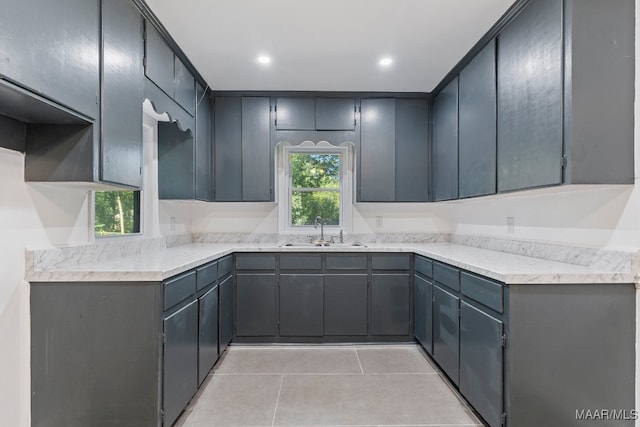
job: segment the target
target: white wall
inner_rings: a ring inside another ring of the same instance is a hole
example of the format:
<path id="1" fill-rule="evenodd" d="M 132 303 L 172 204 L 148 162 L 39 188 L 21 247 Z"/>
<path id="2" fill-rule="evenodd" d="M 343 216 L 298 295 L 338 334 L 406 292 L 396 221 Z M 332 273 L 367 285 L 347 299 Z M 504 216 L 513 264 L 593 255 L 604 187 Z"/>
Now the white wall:
<path id="1" fill-rule="evenodd" d="M 0 379 L 0 424 L 10 426 L 29 426 L 30 383 L 29 322 L 29 285 L 24 281 L 24 249 L 45 248 L 58 245 L 74 245 L 89 242 L 89 202 L 87 190 L 65 188 L 51 185 L 27 185 L 24 181 L 24 156 L 20 153 L 0 148 L 0 279 Z"/>

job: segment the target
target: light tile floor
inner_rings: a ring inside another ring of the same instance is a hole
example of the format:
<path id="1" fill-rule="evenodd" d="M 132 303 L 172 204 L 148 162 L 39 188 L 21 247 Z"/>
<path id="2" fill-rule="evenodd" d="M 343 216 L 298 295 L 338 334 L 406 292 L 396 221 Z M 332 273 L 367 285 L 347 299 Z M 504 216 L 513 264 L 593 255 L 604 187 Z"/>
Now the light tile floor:
<path id="1" fill-rule="evenodd" d="M 365 346 L 293 346 L 255 347 L 231 346 L 214 368 L 188 407 L 175 425 L 181 427 L 246 426 L 395 426 L 438 426 L 483 426 L 439 371 L 415 345 L 370 345 Z"/>

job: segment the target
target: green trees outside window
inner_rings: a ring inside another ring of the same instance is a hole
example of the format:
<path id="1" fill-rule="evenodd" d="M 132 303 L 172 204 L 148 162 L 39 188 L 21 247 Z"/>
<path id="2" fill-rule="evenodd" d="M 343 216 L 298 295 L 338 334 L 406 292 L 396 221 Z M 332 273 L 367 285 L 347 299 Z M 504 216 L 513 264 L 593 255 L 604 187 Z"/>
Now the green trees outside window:
<path id="1" fill-rule="evenodd" d="M 340 225 L 340 198 L 341 155 L 334 153 L 305 153 L 298 152 L 289 154 L 291 181 L 290 190 L 291 226 L 305 226 L 314 225 L 316 217 L 320 216 L 326 225 Z"/>
<path id="2" fill-rule="evenodd" d="M 95 236 L 100 237 L 135 234 L 140 232 L 140 191 L 97 191 L 95 194 Z"/>

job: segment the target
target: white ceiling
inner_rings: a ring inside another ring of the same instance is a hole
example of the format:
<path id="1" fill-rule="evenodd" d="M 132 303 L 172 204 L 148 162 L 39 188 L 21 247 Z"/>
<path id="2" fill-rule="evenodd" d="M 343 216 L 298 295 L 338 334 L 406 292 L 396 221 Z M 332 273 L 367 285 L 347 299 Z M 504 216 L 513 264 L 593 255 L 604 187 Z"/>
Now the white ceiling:
<path id="1" fill-rule="evenodd" d="M 228 0 L 145 0 L 205 79 L 214 90 L 284 90 L 430 92 L 514 2 L 513 0 Z M 385 70 L 377 64 L 382 56 L 393 57 L 394 63 Z M 259 64 L 256 59 L 261 54 L 272 56 L 272 63 L 267 66 Z"/>

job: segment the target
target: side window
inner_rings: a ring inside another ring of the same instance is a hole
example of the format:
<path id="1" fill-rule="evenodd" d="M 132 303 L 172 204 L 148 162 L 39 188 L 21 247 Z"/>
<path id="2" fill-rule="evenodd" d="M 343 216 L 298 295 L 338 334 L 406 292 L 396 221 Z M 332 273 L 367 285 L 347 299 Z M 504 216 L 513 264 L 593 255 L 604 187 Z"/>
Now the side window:
<path id="1" fill-rule="evenodd" d="M 97 238 L 104 237 L 127 235 L 136 234 L 140 233 L 140 191 L 96 191 L 94 194 L 94 205 L 95 209 L 94 224 L 95 235 Z"/>

